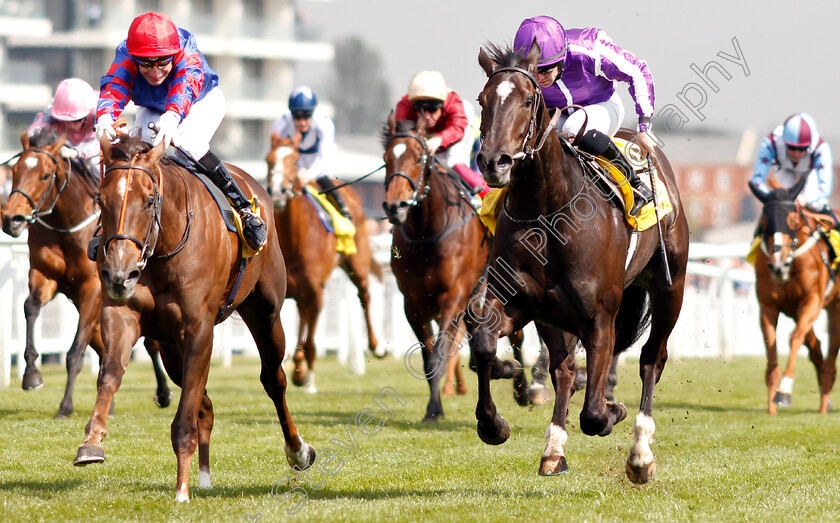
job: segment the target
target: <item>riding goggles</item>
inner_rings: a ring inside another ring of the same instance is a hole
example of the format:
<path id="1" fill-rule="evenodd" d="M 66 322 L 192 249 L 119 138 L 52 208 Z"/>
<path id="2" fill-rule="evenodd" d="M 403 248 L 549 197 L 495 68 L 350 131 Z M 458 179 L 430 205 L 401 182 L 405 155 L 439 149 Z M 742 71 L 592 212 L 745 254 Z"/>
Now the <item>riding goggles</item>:
<path id="1" fill-rule="evenodd" d="M 416 102 L 412 105 L 416 113 L 433 113 L 437 111 L 443 107 L 443 103 L 439 101 L 425 101 L 421 102 Z"/>
<path id="2" fill-rule="evenodd" d="M 292 116 L 294 120 L 306 120 L 311 118 L 313 113 L 312 111 L 293 111 Z"/>
<path id="3" fill-rule="evenodd" d="M 136 64 L 146 69 L 150 69 L 155 68 L 162 69 L 168 66 L 173 60 L 174 56 L 166 56 L 162 57 L 132 57 Z"/>
<path id="4" fill-rule="evenodd" d="M 799 152 L 803 152 L 808 150 L 808 146 L 797 146 L 787 145 L 786 143 L 786 148 L 789 150 Z"/>
<path id="5" fill-rule="evenodd" d="M 562 75 L 564 63 L 563 61 L 537 68 L 537 74 L 547 74 L 556 68 L 558 68 L 558 77 Z"/>

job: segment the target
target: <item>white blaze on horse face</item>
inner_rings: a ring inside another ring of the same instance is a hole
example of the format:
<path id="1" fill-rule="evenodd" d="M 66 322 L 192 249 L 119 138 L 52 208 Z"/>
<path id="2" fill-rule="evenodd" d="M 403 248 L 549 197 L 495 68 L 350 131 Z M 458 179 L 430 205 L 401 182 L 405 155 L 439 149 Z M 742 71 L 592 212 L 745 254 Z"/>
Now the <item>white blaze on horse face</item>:
<path id="1" fill-rule="evenodd" d="M 395 159 L 399 159 L 405 152 L 407 150 L 407 146 L 403 143 L 397 143 L 392 149 L 392 155 L 393 153 Z"/>
<path id="2" fill-rule="evenodd" d="M 120 198 L 124 198 L 126 194 L 127 190 L 127 185 L 128 181 L 127 177 L 122 177 L 118 182 L 117 187 L 117 191 L 118 195 Z"/>
<path id="3" fill-rule="evenodd" d="M 500 104 L 504 104 L 505 100 L 514 89 L 515 88 L 513 82 L 509 80 L 506 80 L 499 83 L 496 90 L 496 94 L 498 95 Z"/>
<path id="4" fill-rule="evenodd" d="M 28 169 L 34 169 L 38 164 L 38 159 L 30 156 L 24 161 L 24 166 Z"/>

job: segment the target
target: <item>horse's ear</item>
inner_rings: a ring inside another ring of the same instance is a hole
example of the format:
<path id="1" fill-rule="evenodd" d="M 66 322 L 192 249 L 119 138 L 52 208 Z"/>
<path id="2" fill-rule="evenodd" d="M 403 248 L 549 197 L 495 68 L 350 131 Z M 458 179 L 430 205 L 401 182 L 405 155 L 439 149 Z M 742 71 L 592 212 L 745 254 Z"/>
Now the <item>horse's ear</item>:
<path id="1" fill-rule="evenodd" d="M 415 132 L 421 137 L 425 135 L 427 124 L 426 118 L 421 115 L 420 117 L 419 115 L 415 124 Z"/>
<path id="2" fill-rule="evenodd" d="M 527 57 L 526 59 L 528 70 L 533 75 L 536 71 L 539 60 L 541 56 L 541 49 L 538 43 L 536 38 L 534 38 Z"/>
<path id="3" fill-rule="evenodd" d="M 799 179 L 788 189 L 788 197 L 791 201 L 795 200 L 800 193 L 804 187 L 807 180 L 807 175 L 800 175 Z"/>
<path id="4" fill-rule="evenodd" d="M 105 165 L 109 165 L 111 162 L 111 154 L 112 144 L 107 135 L 108 134 L 103 134 L 100 140 L 100 145 L 103 157 L 102 158 L 102 163 Z"/>
<path id="5" fill-rule="evenodd" d="M 166 148 L 164 141 L 162 141 L 155 146 L 147 153 L 146 158 L 152 163 L 156 163 L 160 160 Z"/>
<path id="6" fill-rule="evenodd" d="M 389 136 L 393 136 L 396 131 L 396 126 L 395 111 L 392 109 L 389 114 L 387 121 L 387 125 L 389 132 Z"/>
<path id="7" fill-rule="evenodd" d="M 492 75 L 498 67 L 498 65 L 488 54 L 482 46 L 479 53 L 478 58 L 479 64 L 485 72 L 488 77 Z"/>
<path id="8" fill-rule="evenodd" d="M 763 204 L 767 202 L 769 195 L 762 192 L 758 189 L 758 187 L 751 182 L 748 182 L 748 186 L 751 191 L 756 198 Z"/>
<path id="9" fill-rule="evenodd" d="M 65 144 L 67 135 L 66 136 L 66 132 L 64 132 L 57 138 L 55 142 L 53 148 L 57 151 Z"/>
<path id="10" fill-rule="evenodd" d="M 297 150 L 300 146 L 300 144 L 302 141 L 302 133 L 298 130 L 297 129 L 294 136 L 292 139 L 291 145 Z"/>
<path id="11" fill-rule="evenodd" d="M 24 130 L 21 135 L 20 138 L 24 150 L 31 148 L 30 147 L 30 145 L 29 134 L 27 130 Z"/>

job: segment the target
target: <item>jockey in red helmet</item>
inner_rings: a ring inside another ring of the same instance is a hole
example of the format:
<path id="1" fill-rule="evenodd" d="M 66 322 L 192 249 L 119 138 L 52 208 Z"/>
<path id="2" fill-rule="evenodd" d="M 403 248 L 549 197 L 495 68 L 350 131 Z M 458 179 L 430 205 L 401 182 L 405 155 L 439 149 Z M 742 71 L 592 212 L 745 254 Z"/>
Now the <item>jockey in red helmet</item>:
<path id="1" fill-rule="evenodd" d="M 225 194 L 237 210 L 242 220 L 244 240 L 256 251 L 265 243 L 267 237 L 265 223 L 251 210 L 251 204 L 221 161 L 210 149 L 210 141 L 221 122 L 225 112 L 224 96 L 218 84 L 218 76 L 198 49 L 195 38 L 189 31 L 177 27 L 167 15 L 155 12 L 147 12 L 135 18 L 130 26 L 126 40 L 117 46 L 115 59 L 101 82 L 96 127 L 97 136 L 115 137 L 114 122 L 131 99 L 138 108 L 132 133 L 141 135 L 145 141 L 156 145 L 162 142 L 177 145 L 195 157 L 208 176 Z M 157 125 L 158 131 L 149 130 L 150 122 Z"/>
<path id="2" fill-rule="evenodd" d="M 634 206 L 629 213 L 636 215 L 641 208 L 652 199 L 652 192 L 640 179 L 633 168 L 610 139 L 618 131 L 624 116 L 624 105 L 615 90 L 615 82 L 626 83 L 635 102 L 638 119 L 638 132 L 636 142 L 649 153 L 654 152 L 655 144 L 652 138 L 651 119 L 654 108 L 654 83 L 646 62 L 617 46 L 600 28 L 566 29 L 554 18 L 545 15 L 523 20 L 515 36 L 513 47 L 526 57 L 534 40 L 540 46 L 541 54 L 535 77 L 541 88 L 546 104 L 549 108 L 564 108 L 572 104 L 582 105 L 586 111 L 577 111 L 573 108 L 566 109 L 557 129 L 574 138 L 583 130 L 583 135 L 578 147 L 588 153 L 603 156 L 623 171 L 635 193 Z M 580 129 L 584 126 L 585 114 L 588 119 L 585 129 Z"/>

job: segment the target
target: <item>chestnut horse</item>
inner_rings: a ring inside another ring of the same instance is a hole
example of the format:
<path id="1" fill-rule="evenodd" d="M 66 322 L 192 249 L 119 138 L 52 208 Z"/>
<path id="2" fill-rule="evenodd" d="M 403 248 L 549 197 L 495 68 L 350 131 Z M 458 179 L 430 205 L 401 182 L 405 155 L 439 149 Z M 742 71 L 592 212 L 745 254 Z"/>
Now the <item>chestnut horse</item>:
<path id="1" fill-rule="evenodd" d="M 336 234 L 328 231 L 320 221 L 317 208 L 304 193 L 304 184 L 298 177 L 298 149 L 300 134 L 298 140 L 273 138 L 271 150 L 266 158 L 268 166 L 268 182 L 275 204 L 274 214 L 278 237 L 285 261 L 288 285 L 287 296 L 297 303 L 300 321 L 294 361 L 293 383 L 298 386 L 306 385 L 307 392 L 316 393 L 314 369 L 316 354 L 314 341 L 317 324 L 323 305 L 323 290 L 335 266 L 342 268 L 358 291 L 358 297 L 364 313 L 370 352 L 380 358 L 385 355 L 377 353 L 378 341 L 373 329 L 369 309 L 370 297 L 368 280 L 371 272 L 381 281 L 383 277 L 381 267 L 373 259 L 366 221 L 360 198 L 350 186 L 339 188 L 347 204 L 356 230 L 354 238 L 357 252 L 353 254 L 336 253 Z"/>
<path id="2" fill-rule="evenodd" d="M 808 347 L 810 359 L 816 370 L 821 396 L 819 412 L 826 413 L 829 408 L 829 395 L 834 383 L 836 372 L 836 359 L 840 345 L 840 291 L 829 271 L 829 248 L 822 239 L 821 224 L 817 216 L 803 209 L 795 200 L 805 184 L 808 176 L 802 176 L 790 189 L 776 188 L 767 195 L 752 189 L 763 205 L 760 221 L 762 242 L 755 261 L 756 292 L 760 308 L 760 324 L 765 343 L 768 362 L 765 377 L 768 393 L 768 413 L 776 414 L 776 405 L 790 406 L 796 356 L 803 343 Z M 790 338 L 790 353 L 783 377 L 777 359 L 776 326 L 780 312 L 797 322 Z M 822 309 L 827 310 L 829 331 L 829 349 L 827 358 L 823 358 L 820 342 L 812 328 Z"/>
<path id="3" fill-rule="evenodd" d="M 424 421 L 434 422 L 444 415 L 438 383 L 445 367 L 449 370 L 444 392 L 451 392 L 452 373 L 461 373 L 458 354 L 466 332 L 463 321 L 468 301 L 487 267 L 489 236 L 471 205 L 457 177 L 440 166 L 425 145 L 425 120 L 396 122 L 392 112 L 383 131 L 384 157 L 386 170 L 384 212 L 393 226 L 391 266 L 404 300 L 406 318 L 420 343 L 415 347 L 422 350 L 424 368 L 421 373 L 411 365 L 412 348 L 406 354 L 405 366 L 413 376 L 427 380 L 430 390 L 430 396 Z M 520 406 L 535 402 L 529 395 L 538 394 L 539 385 L 529 390 L 523 370 L 521 348 L 522 332 L 512 332 L 510 338 L 517 363 L 495 360 L 493 368 L 493 378 L 513 378 L 515 397 Z M 439 333 L 433 337 L 432 323 L 434 319 L 440 328 Z M 465 383 L 462 374 L 458 381 Z"/>
<path id="4" fill-rule="evenodd" d="M 541 476 L 567 472 L 564 448 L 568 436 L 565 427 L 570 397 L 574 391 L 573 337 L 580 338 L 586 353 L 587 381 L 579 428 L 584 434 L 605 436 L 628 414 L 624 405 L 605 400 L 605 387 L 611 360 L 635 341 L 650 322 L 650 337 L 640 350 L 640 374 L 642 381 L 640 411 L 633 425 L 634 440 L 626 464 L 626 474 L 633 483 L 646 483 L 656 468 L 650 444 L 655 428 L 652 413 L 653 392 L 667 361 L 667 341 L 681 310 L 690 233 L 670 165 L 660 150 L 656 152 L 659 173 L 666 184 L 673 210 L 662 219 L 663 248 L 656 226 L 637 233 L 626 223 L 624 210 L 613 203 L 612 195 L 602 195 L 600 183 L 591 183 L 574 149 L 556 134 L 535 75 L 540 54 L 539 45 L 534 41 L 526 58 L 509 48 L 504 50 L 492 45 L 479 52 L 479 63 L 489 78 L 478 98 L 482 111 L 482 148 L 476 159 L 489 186 L 507 188 L 507 197 L 498 219 L 489 280 L 484 290 L 484 300 L 477 300 L 470 310 L 471 347 L 478 367 L 479 397 L 476 409 L 478 435 L 487 444 L 502 444 L 511 434 L 507 421 L 497 413 L 488 382 L 498 339 L 533 321 L 549 350 L 550 372 L 557 396 L 539 469 Z"/>
<path id="5" fill-rule="evenodd" d="M 23 151 L 13 169 L 12 190 L 2 212 L 2 231 L 17 238 L 28 228 L 29 264 L 29 294 L 24 305 L 26 326 L 25 367 L 22 383 L 23 390 L 35 390 L 44 384 L 36 363 L 38 353 L 34 344 L 35 322 L 42 308 L 59 293 L 63 294 L 77 307 L 79 319 L 74 339 L 66 356 L 67 379 L 64 396 L 55 418 L 66 418 L 74 411 L 73 394 L 76 379 L 82 367 L 85 348 L 89 344 L 101 359 L 103 348 L 99 325 L 101 291 L 95 263 L 86 256 L 87 245 L 94 233 L 99 212 L 95 202 L 99 187 L 99 176 L 91 173 L 82 161 L 62 158 L 59 152 L 65 141 L 65 136 L 58 137 L 53 129 L 45 129 L 30 137 L 26 131 L 21 135 Z M 161 408 L 169 405 L 171 397 L 166 375 L 159 358 L 157 348 L 151 340 L 144 340 L 154 366 L 157 388 L 154 400 Z"/>
<path id="6" fill-rule="evenodd" d="M 132 346 L 141 335 L 160 341 L 163 363 L 171 379 L 182 388 L 178 409 L 171 427 L 171 442 L 177 458 L 176 501 L 189 501 L 190 462 L 197 446 L 199 455 L 199 487 L 210 488 L 209 443 L 214 421 L 213 407 L 206 390 L 211 357 L 214 326 L 237 310 L 254 338 L 262 362 L 260 380 L 274 404 L 283 432 L 288 463 L 303 470 L 313 464 L 316 451 L 300 437 L 285 401 L 286 378 L 282 365 L 286 341 L 279 315 L 285 294 L 285 269 L 271 214 L 264 211 L 271 203 L 266 191 L 243 170 L 228 166 L 241 188 L 259 199 L 261 217 L 267 224 L 268 240 L 260 252 L 250 258 L 243 258 L 239 237 L 224 225 L 218 207 L 201 180 L 179 165 L 162 158 L 164 143 L 153 148 L 136 138 L 120 132 L 114 145 L 105 136 L 101 142 L 105 172 L 100 192 L 102 238 L 97 257 L 103 300 L 101 319 L 102 336 L 106 349 L 99 377 L 96 402 L 74 465 L 84 465 L 105 460 L 101 443 L 106 434 L 106 415 L 113 396 L 120 386 Z"/>

